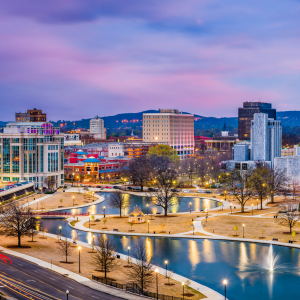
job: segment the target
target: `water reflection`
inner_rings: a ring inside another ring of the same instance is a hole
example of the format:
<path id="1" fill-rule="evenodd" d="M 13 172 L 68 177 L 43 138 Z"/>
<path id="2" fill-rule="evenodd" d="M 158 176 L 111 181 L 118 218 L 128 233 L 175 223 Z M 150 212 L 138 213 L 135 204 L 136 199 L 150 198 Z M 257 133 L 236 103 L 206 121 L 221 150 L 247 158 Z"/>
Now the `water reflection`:
<path id="1" fill-rule="evenodd" d="M 193 271 L 200 261 L 200 254 L 198 250 L 197 244 L 195 240 L 190 240 L 189 243 L 189 257 L 191 264 L 193 268 Z"/>

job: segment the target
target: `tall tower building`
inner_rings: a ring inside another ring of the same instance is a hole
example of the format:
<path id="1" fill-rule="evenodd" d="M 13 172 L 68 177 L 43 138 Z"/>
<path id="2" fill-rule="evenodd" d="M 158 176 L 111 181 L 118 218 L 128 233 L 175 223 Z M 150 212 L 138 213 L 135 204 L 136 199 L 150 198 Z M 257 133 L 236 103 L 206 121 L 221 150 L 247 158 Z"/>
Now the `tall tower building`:
<path id="1" fill-rule="evenodd" d="M 170 109 L 160 109 L 159 113 L 147 113 L 143 114 L 143 142 L 149 142 L 167 144 L 177 151 L 180 158 L 184 158 L 189 155 L 194 153 L 194 115 L 188 114 L 181 114 L 178 110 Z"/>
<path id="2" fill-rule="evenodd" d="M 251 121 L 253 120 L 253 117 L 255 113 L 265 113 L 269 116 L 267 117 L 276 120 L 276 109 L 272 109 L 272 104 L 268 103 L 258 102 L 244 102 L 243 104 L 243 108 L 239 108 L 238 111 L 238 138 L 241 140 L 250 140 Z"/>
<path id="3" fill-rule="evenodd" d="M 97 135 L 97 138 L 102 139 L 106 139 L 106 131 L 104 125 L 104 120 L 96 116 L 95 118 L 90 120 L 90 133 L 93 134 Z"/>
<path id="4" fill-rule="evenodd" d="M 281 121 L 277 121 L 271 118 L 268 118 L 268 114 L 262 113 L 254 113 L 254 120 L 252 120 L 251 131 L 251 160 L 258 161 L 271 161 L 272 167 L 274 164 L 274 157 L 281 157 L 282 136 L 282 132 Z"/>

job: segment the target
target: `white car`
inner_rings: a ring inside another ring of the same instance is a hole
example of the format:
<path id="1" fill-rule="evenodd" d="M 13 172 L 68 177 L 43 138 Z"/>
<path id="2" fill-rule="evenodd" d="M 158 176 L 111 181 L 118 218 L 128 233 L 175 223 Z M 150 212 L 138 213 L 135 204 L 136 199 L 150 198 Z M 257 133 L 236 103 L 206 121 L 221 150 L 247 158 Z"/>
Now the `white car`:
<path id="1" fill-rule="evenodd" d="M 184 193 L 189 193 L 189 190 L 185 190 L 187 189 L 181 191 Z"/>
<path id="2" fill-rule="evenodd" d="M 197 193 L 205 193 L 205 190 L 199 189 L 198 188 Z"/>

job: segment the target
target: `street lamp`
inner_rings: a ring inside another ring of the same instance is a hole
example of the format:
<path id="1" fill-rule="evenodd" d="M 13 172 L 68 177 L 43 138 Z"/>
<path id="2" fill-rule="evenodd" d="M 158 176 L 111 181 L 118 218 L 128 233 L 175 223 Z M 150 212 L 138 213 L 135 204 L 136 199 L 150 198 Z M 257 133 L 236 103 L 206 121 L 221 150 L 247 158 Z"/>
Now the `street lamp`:
<path id="1" fill-rule="evenodd" d="M 93 242 L 92 246 L 92 250 L 94 250 L 95 242 L 94 241 L 95 235 L 91 236 L 93 237 L 93 240 L 92 244 Z"/>
<path id="2" fill-rule="evenodd" d="M 79 253 L 79 273 L 81 273 L 80 266 L 80 254 L 81 246 L 78 247 Z"/>
<path id="3" fill-rule="evenodd" d="M 193 236 L 194 234 L 195 225 L 194 227 L 194 221 L 192 222 L 193 230 Z"/>
<path id="4" fill-rule="evenodd" d="M 68 298 L 69 290 L 66 290 L 67 300 L 68 300 Z"/>
<path id="5" fill-rule="evenodd" d="M 167 268 L 168 260 L 165 260 L 166 274 L 166 279 L 167 277 Z"/>
<path id="6" fill-rule="evenodd" d="M 244 230 L 245 224 L 241 225 L 243 226 L 243 239 L 244 237 Z"/>
<path id="7" fill-rule="evenodd" d="M 62 226 L 59 226 L 60 234 L 60 238 L 62 234 L 62 233 L 61 229 L 62 231 Z"/>
<path id="8" fill-rule="evenodd" d="M 105 219 L 105 211 L 106 207 L 105 206 L 101 209 L 103 210 L 104 217 Z"/>
<path id="9" fill-rule="evenodd" d="M 226 292 L 227 280 L 223 280 L 224 287 L 225 291 L 224 292 L 225 298 L 224 299 L 226 300 Z"/>
<path id="10" fill-rule="evenodd" d="M 232 205 L 230 203 L 231 215 L 232 213 Z"/>
<path id="11" fill-rule="evenodd" d="M 128 246 L 127 250 L 128 248 L 128 264 L 129 262 L 129 255 L 130 247 Z"/>
<path id="12" fill-rule="evenodd" d="M 74 195 L 73 197 L 73 207 L 74 205 Z"/>
<path id="13" fill-rule="evenodd" d="M 190 209 L 190 214 L 191 212 L 191 207 L 192 203 L 191 202 L 189 203 Z"/>
<path id="14" fill-rule="evenodd" d="M 148 219 L 148 234 L 149 232 L 149 225 L 150 221 Z"/>
<path id="15" fill-rule="evenodd" d="M 184 282 L 182 282 L 183 290 L 183 300 L 184 300 L 184 284 L 185 286 Z"/>
<path id="16" fill-rule="evenodd" d="M 156 274 L 156 289 L 157 295 L 156 299 L 158 300 L 158 268 L 154 268 L 156 269 L 154 270 Z"/>
<path id="17" fill-rule="evenodd" d="M 252 205 L 252 216 L 253 214 L 253 203 Z"/>
<path id="18" fill-rule="evenodd" d="M 146 204 L 147 210 L 147 216 L 148 214 L 148 210 L 149 204 Z"/>
<path id="19" fill-rule="evenodd" d="M 224 191 L 225 200 L 226 202 L 226 197 L 227 191 Z"/>
<path id="20" fill-rule="evenodd" d="M 38 209 L 38 198 L 37 200 L 37 211 Z M 34 199 L 35 201 L 35 198 Z"/>
<path id="21" fill-rule="evenodd" d="M 90 227 L 90 210 L 88 210 L 89 216 L 89 229 Z"/>

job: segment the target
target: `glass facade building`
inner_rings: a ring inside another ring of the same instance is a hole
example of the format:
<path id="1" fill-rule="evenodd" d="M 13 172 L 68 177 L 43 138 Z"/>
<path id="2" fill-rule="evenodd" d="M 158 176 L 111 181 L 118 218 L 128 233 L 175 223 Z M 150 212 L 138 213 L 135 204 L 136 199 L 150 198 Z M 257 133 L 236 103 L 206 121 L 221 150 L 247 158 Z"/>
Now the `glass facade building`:
<path id="1" fill-rule="evenodd" d="M 64 170 L 64 136 L 58 128 L 54 128 L 50 122 L 13 122 L 7 124 L 0 136 L 0 181 L 14 181 L 12 182 L 27 180 L 35 182 L 36 188 L 48 188 L 55 189 L 64 184 L 63 178 Z"/>
<path id="2" fill-rule="evenodd" d="M 251 138 L 251 122 L 255 113 L 263 113 L 268 114 L 268 118 L 272 118 L 272 119 L 276 120 L 276 109 L 272 109 L 272 104 L 268 103 L 258 102 L 243 102 L 243 107 L 238 109 L 238 136 L 239 140 L 250 140 Z"/>

